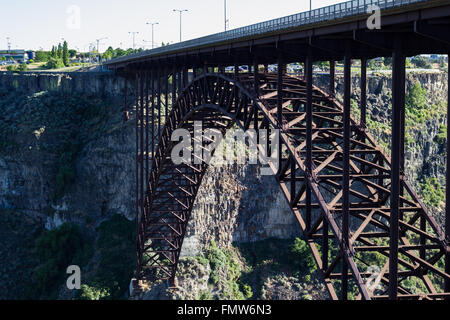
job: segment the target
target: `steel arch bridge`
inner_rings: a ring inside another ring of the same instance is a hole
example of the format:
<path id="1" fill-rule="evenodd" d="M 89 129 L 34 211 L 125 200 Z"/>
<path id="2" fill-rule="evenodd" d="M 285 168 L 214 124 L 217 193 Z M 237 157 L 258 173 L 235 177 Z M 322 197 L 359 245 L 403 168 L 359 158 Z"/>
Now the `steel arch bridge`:
<path id="1" fill-rule="evenodd" d="M 433 218 L 405 176 L 405 56 L 428 51 L 446 53 L 450 51 L 450 39 L 436 39 L 442 31 L 450 26 L 450 6 L 438 1 L 429 1 L 436 4 L 430 8 L 419 6 L 393 12 L 381 32 L 366 32 L 360 22 L 364 19 L 357 15 L 353 20 L 336 22 L 336 26 L 308 27 L 320 36 L 313 36 L 308 33 L 290 33 L 286 36 L 261 35 L 250 41 L 246 38 L 224 45 L 221 41 L 190 47 L 159 50 L 109 62 L 108 66 L 134 84 L 136 101 L 136 141 L 137 265 L 136 276 L 138 280 L 175 282 L 177 267 L 186 230 L 197 193 L 208 165 L 203 161 L 176 165 L 171 157 L 174 144 L 170 139 L 176 129 L 185 129 L 194 137 L 195 121 L 202 121 L 203 126 L 223 134 L 235 124 L 245 130 L 277 129 L 280 133 L 280 166 L 272 166 L 281 189 L 311 250 L 332 299 L 347 299 L 350 285 L 358 287 L 358 299 L 450 299 L 450 208 L 447 207 L 445 231 Z M 366 130 L 367 58 L 391 55 L 393 59 L 393 88 L 392 152 L 389 157 Z M 361 119 L 351 118 L 352 59 L 361 59 Z M 330 88 L 319 88 L 313 85 L 313 61 L 330 60 Z M 335 97 L 335 60 L 344 60 L 344 88 L 342 105 Z M 304 63 L 304 76 L 288 75 L 285 64 L 297 61 Z M 404 284 L 408 279 L 421 283 L 421 292 L 413 292 Z M 202 149 L 210 151 L 215 140 L 200 140 Z M 269 72 L 269 63 L 277 63 L 277 72 Z M 248 65 L 248 72 L 241 72 L 240 65 Z M 125 107 L 129 91 L 126 85 L 125 92 Z M 226 72 L 231 64 L 235 72 Z"/>

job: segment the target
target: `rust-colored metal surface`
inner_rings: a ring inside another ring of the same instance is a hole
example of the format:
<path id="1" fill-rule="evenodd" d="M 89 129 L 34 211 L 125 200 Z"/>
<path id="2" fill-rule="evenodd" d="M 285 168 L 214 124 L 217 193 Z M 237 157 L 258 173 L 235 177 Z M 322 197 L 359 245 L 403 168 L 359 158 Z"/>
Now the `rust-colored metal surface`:
<path id="1" fill-rule="evenodd" d="M 183 88 L 181 81 L 172 80 L 176 87 L 172 89 L 174 106 L 162 106 L 161 93 L 168 92 L 167 82 L 162 84 L 160 73 L 145 86 L 147 76 L 140 71 L 136 77 L 137 93 L 136 126 L 137 151 L 138 255 L 137 275 L 138 280 L 175 282 L 178 262 L 185 234 L 195 199 L 207 167 L 207 163 L 175 165 L 171 158 L 174 143 L 170 139 L 176 129 L 186 129 L 194 136 L 194 121 L 202 121 L 204 128 L 214 129 L 223 134 L 235 124 L 244 129 L 280 129 L 281 161 L 275 176 L 309 246 L 331 297 L 335 299 L 346 299 L 350 290 L 357 290 L 357 299 L 441 299 L 450 297 L 448 286 L 450 276 L 443 265 L 448 246 L 443 230 L 435 221 L 404 176 L 401 161 L 405 155 L 399 152 L 393 164 L 365 128 L 365 117 L 354 119 L 350 117 L 350 58 L 345 63 L 344 106 L 334 98 L 334 85 L 330 85 L 330 92 L 326 92 L 312 85 L 312 59 L 306 59 L 306 78 L 285 75 L 282 67 L 277 74 L 259 73 L 257 67 L 250 73 L 203 73 Z M 422 292 L 412 292 L 407 285 L 410 280 L 421 283 Z M 394 117 L 402 118 L 402 97 L 393 106 L 399 108 Z M 206 139 L 202 143 L 202 148 L 209 150 L 214 142 Z M 150 89 L 150 102 L 144 98 L 144 86 Z M 394 141 L 394 147 L 401 143 L 401 129 Z M 401 73 L 397 78 L 397 85 L 405 78 Z M 394 67 L 402 68 L 401 58 Z M 163 119 L 167 109 L 169 118 Z M 398 182 L 398 189 L 391 185 Z M 398 198 L 395 206 L 390 204 Z M 166 95 L 165 104 L 170 103 Z"/>
<path id="2" fill-rule="evenodd" d="M 157 51 L 123 58 L 106 63 L 109 68 L 125 78 L 136 88 L 136 192 L 138 241 L 137 245 L 138 261 L 136 275 L 139 280 L 174 282 L 181 249 L 194 202 L 207 167 L 206 163 L 175 165 L 170 156 L 174 145 L 169 138 L 176 129 L 185 129 L 193 135 L 195 121 L 202 121 L 203 128 L 213 129 L 223 134 L 235 124 L 244 129 L 278 129 L 281 133 L 280 167 L 273 167 L 276 178 L 309 245 L 332 298 L 346 300 L 353 291 L 359 299 L 450 299 L 450 156 L 447 151 L 447 165 L 445 226 L 438 225 L 405 177 L 405 58 L 425 53 L 446 54 L 450 53 L 450 6 L 447 1 L 434 0 L 382 12 L 381 29 L 369 31 L 365 15 L 327 21 L 323 24 L 306 25 L 298 29 L 281 30 L 238 38 L 230 42 L 214 41 L 204 45 L 186 46 L 182 44 Z M 392 134 L 390 155 L 386 155 L 366 129 L 367 118 L 367 59 L 392 56 Z M 360 119 L 351 119 L 352 60 L 361 60 Z M 313 62 L 330 61 L 330 83 L 326 92 L 313 85 Z M 344 61 L 344 79 L 342 104 L 335 99 L 335 61 Z M 305 73 L 301 78 L 287 75 L 287 63 L 303 63 Z M 126 86 L 124 120 L 128 120 L 132 110 L 127 99 L 129 91 Z M 200 147 L 209 150 L 215 142 L 207 139 L 202 141 Z M 413 292 L 407 284 L 412 282 L 420 289 Z"/>

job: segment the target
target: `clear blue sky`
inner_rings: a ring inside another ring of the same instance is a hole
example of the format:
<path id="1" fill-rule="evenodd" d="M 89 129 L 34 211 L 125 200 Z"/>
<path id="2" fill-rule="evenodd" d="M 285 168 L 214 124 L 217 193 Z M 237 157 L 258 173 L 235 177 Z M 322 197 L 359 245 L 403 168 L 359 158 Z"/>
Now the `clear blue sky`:
<path id="1" fill-rule="evenodd" d="M 82 51 L 87 51 L 89 44 L 100 38 L 109 37 L 101 43 L 100 51 L 104 51 L 108 46 L 128 48 L 132 47 L 132 38 L 128 32 L 137 30 L 136 43 L 138 47 L 145 45 L 150 46 L 149 42 L 143 42 L 151 40 L 151 29 L 145 22 L 160 22 L 155 28 L 155 42 L 159 44 L 163 41 L 172 43 L 179 41 L 179 15 L 172 9 L 186 9 L 190 11 L 183 14 L 183 40 L 186 40 L 223 31 L 224 27 L 224 0 L 63 0 L 14 0 L 12 1 L 3 1 L 0 13 L 0 50 L 7 48 L 7 37 L 11 37 L 12 49 L 49 49 L 63 38 L 67 40 L 71 48 L 77 48 Z M 309 0 L 227 0 L 228 6 L 229 28 L 235 28 L 266 20 L 309 10 Z M 343 0 L 313 0 L 313 8 L 320 7 L 341 2 Z M 80 10 L 79 19 L 76 11 L 71 11 L 74 5 Z"/>

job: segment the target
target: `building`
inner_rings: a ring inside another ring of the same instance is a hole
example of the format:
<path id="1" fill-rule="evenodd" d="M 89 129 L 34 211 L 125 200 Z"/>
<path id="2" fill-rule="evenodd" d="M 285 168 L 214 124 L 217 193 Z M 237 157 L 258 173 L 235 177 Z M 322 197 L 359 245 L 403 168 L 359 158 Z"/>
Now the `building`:
<path id="1" fill-rule="evenodd" d="M 27 52 L 24 50 L 0 50 L 0 59 L 2 59 L 2 57 L 6 58 L 6 60 L 13 60 L 19 63 L 24 63 L 28 61 L 29 60 L 29 56 Z"/>

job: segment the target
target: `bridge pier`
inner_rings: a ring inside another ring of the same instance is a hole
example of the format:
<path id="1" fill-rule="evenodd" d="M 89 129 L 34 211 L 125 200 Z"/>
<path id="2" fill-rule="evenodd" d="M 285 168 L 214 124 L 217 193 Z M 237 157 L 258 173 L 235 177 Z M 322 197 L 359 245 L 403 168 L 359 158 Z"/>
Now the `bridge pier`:
<path id="1" fill-rule="evenodd" d="M 351 85 L 351 70 L 352 60 L 351 55 L 350 46 L 348 43 L 344 60 L 344 102 L 343 125 L 343 183 L 342 187 L 343 193 L 343 203 L 342 234 L 344 241 L 344 245 L 345 249 L 349 248 L 349 239 L 350 235 L 349 228 L 350 190 L 350 143 L 351 133 L 350 129 Z M 348 265 L 346 256 L 344 253 L 342 261 L 342 300 L 348 300 Z"/>
<path id="2" fill-rule="evenodd" d="M 308 48 L 308 52 L 305 64 L 306 80 L 306 172 L 307 176 L 311 179 L 313 170 L 312 167 L 313 160 L 312 155 L 312 139 L 313 105 L 312 85 L 313 79 L 313 59 L 311 51 L 311 48 Z M 311 229 L 312 219 L 312 210 L 311 205 L 312 203 L 311 188 L 309 184 L 306 184 L 306 208 L 305 217 L 306 229 L 308 234 Z"/>
<path id="3" fill-rule="evenodd" d="M 367 58 L 362 58 L 361 61 L 361 111 L 360 124 L 362 128 L 366 129 L 367 123 Z"/>
<path id="4" fill-rule="evenodd" d="M 328 259 L 329 251 L 329 226 L 328 222 L 326 218 L 323 219 L 322 243 L 322 268 L 323 272 L 327 272 L 329 265 L 329 257 Z M 330 107 L 332 107 L 335 95 L 335 66 L 336 62 L 334 60 L 330 60 L 330 74 L 329 93 L 331 98 L 330 101 Z M 305 73 L 305 63 L 302 63 L 304 67 L 303 69 Z"/>
<path id="5" fill-rule="evenodd" d="M 393 103 L 392 130 L 392 136 L 391 193 L 390 239 L 389 270 L 389 298 L 395 301 L 398 297 L 398 272 L 399 250 L 399 221 L 400 217 L 399 210 L 400 205 L 401 183 L 400 174 L 402 159 L 402 142 L 404 142 L 404 121 L 402 121 L 402 116 L 405 111 L 405 102 L 404 98 L 405 92 L 405 57 L 401 49 L 399 40 L 396 45 L 393 55 L 393 79 L 392 83 Z"/>
<path id="6" fill-rule="evenodd" d="M 165 120 L 168 118 L 169 110 L 169 68 L 166 66 L 164 69 L 164 73 L 163 77 L 164 85 L 163 83 L 164 90 L 165 106 L 164 110 Z"/>
<path id="7" fill-rule="evenodd" d="M 180 89 L 179 85 L 179 81 L 178 83 L 180 77 L 179 76 L 178 70 L 176 64 L 174 64 L 172 70 L 172 109 L 173 109 L 176 103 L 177 97 L 177 91 L 181 90 Z"/>

